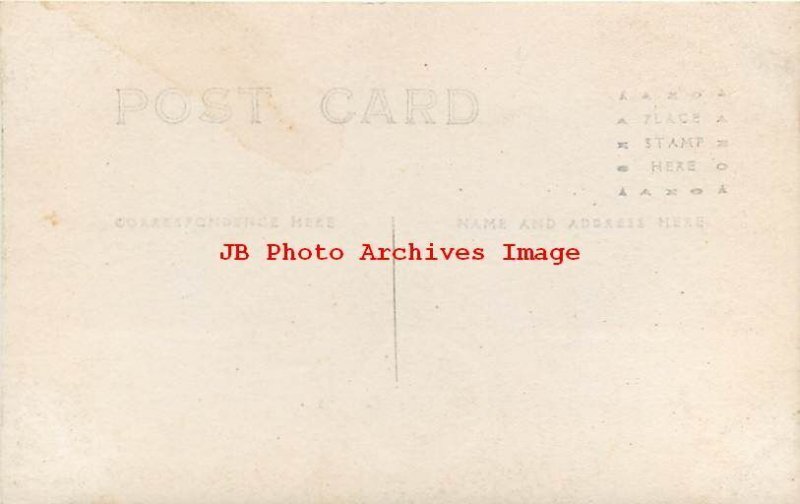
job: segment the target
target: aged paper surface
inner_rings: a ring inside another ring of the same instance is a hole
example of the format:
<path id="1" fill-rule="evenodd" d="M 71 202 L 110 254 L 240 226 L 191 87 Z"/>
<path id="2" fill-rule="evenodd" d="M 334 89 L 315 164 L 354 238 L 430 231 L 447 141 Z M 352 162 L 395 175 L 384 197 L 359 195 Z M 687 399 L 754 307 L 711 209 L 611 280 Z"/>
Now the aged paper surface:
<path id="1" fill-rule="evenodd" d="M 798 502 L 800 387 L 798 340 L 798 5 L 794 4 L 286 5 L 2 4 L 4 300 L 2 352 L 2 502 L 6 504 L 115 503 L 584 503 L 781 504 Z M 361 244 L 406 246 L 410 243 L 485 249 L 485 261 L 358 261 Z M 501 260 L 504 242 L 533 247 L 577 247 L 581 259 L 563 263 Z M 266 261 L 266 245 L 342 247 L 342 261 Z M 221 260 L 224 243 L 248 246 L 248 261 Z"/>

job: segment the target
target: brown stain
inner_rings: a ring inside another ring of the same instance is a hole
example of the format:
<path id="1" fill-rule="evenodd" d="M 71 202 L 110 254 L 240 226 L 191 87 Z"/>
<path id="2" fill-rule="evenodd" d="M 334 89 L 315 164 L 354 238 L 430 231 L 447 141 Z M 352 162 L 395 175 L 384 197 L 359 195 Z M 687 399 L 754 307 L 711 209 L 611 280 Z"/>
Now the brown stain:
<path id="1" fill-rule="evenodd" d="M 288 129 L 295 127 L 292 122 L 286 117 L 278 106 L 273 97 L 271 93 L 267 98 L 266 102 L 267 106 L 273 113 L 278 122 L 283 125 Z"/>
<path id="2" fill-rule="evenodd" d="M 54 227 L 58 226 L 60 223 L 60 219 L 56 212 L 55 211 L 51 211 L 50 213 L 43 216 L 43 220 L 47 221 Z"/>
<path id="3" fill-rule="evenodd" d="M 67 16 L 73 25 L 99 42 L 160 76 L 172 87 L 199 101 L 204 90 L 227 82 L 227 87 L 266 86 L 273 90 L 262 99 L 262 124 L 245 124 L 231 120 L 222 125 L 240 147 L 276 164 L 280 169 L 303 173 L 314 172 L 338 160 L 343 150 L 343 129 L 330 127 L 317 113 L 322 84 L 314 84 L 299 64 L 290 59 L 291 43 L 247 16 L 235 6 L 212 4 L 106 4 L 52 3 L 44 2 L 43 7 L 54 14 Z M 295 109 L 302 111 L 301 116 L 278 104 L 281 93 L 289 101 L 294 98 Z M 296 95 L 312 97 L 298 104 Z M 121 82 L 120 87 L 135 86 L 135 83 Z"/>

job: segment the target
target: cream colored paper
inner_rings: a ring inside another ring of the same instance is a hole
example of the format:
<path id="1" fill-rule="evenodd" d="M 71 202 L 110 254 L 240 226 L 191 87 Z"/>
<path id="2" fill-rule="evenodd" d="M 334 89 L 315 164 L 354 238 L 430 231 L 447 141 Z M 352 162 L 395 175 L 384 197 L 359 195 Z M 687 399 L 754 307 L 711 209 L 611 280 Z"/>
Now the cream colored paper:
<path id="1" fill-rule="evenodd" d="M 0 7 L 2 54 L 4 300 L 2 360 L 2 502 L 6 504 L 323 503 L 581 503 L 786 504 L 798 502 L 800 393 L 798 378 L 798 4 L 265 5 L 249 4 L 4 4 Z M 485 261 L 357 261 L 362 242 L 388 247 L 394 243 L 485 248 Z M 560 265 L 501 260 L 502 244 L 580 248 L 581 259 Z M 342 261 L 265 261 L 266 243 L 343 247 Z M 248 244 L 249 261 L 221 261 L 224 243 Z"/>

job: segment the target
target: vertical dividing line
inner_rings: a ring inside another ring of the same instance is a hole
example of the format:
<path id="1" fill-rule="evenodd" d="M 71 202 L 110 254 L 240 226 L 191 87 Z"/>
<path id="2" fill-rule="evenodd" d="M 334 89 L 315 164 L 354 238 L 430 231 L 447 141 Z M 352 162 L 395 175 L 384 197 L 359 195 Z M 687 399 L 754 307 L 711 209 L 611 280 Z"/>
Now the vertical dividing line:
<path id="1" fill-rule="evenodd" d="M 393 331 L 394 353 L 395 381 L 397 384 L 399 381 L 398 350 L 397 314 L 396 276 L 396 263 L 393 253 L 392 258 L 392 296 L 393 318 Z M 395 225 L 395 219 L 393 215 L 391 219 L 392 235 L 392 248 L 394 251 L 396 238 Z"/>

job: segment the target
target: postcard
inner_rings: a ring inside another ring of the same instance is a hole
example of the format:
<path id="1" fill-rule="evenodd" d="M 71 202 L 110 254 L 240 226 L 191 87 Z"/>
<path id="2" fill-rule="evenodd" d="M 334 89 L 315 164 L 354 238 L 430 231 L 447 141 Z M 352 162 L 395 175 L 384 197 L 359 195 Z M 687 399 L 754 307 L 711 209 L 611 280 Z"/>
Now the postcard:
<path id="1" fill-rule="evenodd" d="M 800 122 L 800 11 L 797 3 L 46 3 L 3 3 L 0 7 L 2 70 L 2 404 L 0 501 L 9 504 L 422 504 L 673 504 L 790 504 L 800 500 Z"/>

